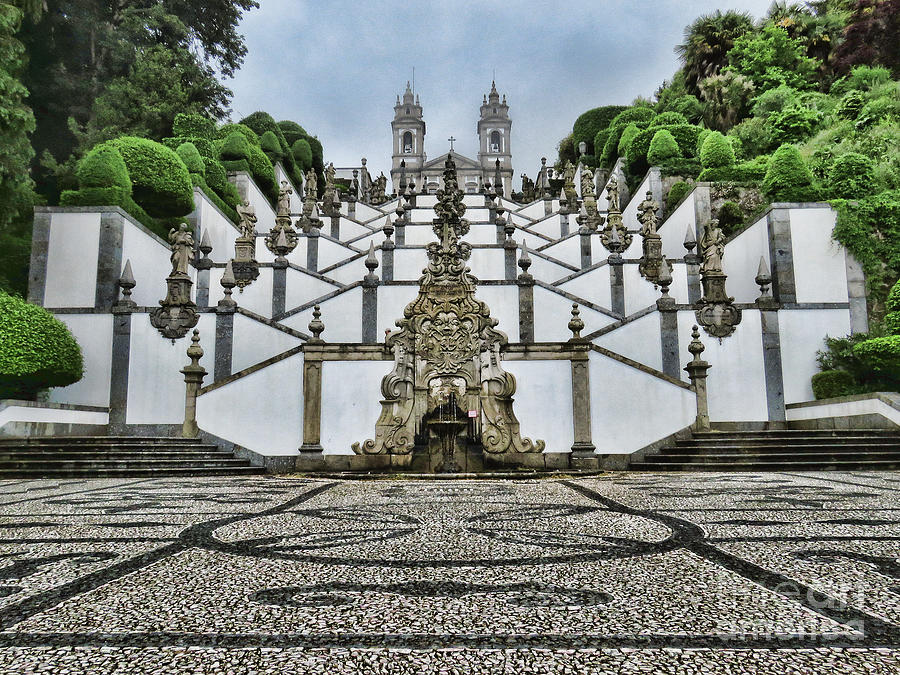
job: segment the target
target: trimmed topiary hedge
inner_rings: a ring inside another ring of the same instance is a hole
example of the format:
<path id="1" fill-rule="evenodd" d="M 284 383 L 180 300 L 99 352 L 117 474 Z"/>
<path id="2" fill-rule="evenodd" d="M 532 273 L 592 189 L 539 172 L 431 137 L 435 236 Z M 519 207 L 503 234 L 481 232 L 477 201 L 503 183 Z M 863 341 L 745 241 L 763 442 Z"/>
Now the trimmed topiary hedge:
<path id="1" fill-rule="evenodd" d="M 818 191 L 814 184 L 813 176 L 796 147 L 784 143 L 773 155 L 768 164 L 767 170 L 761 187 L 764 193 L 774 201 L 785 202 L 794 202 L 815 201 L 818 197 Z"/>
<path id="2" fill-rule="evenodd" d="M 195 145 L 189 141 L 180 145 L 176 151 L 178 155 L 184 163 L 190 174 L 198 174 L 202 176 L 205 174 L 205 164 Z"/>
<path id="3" fill-rule="evenodd" d="M 128 136 L 124 136 L 107 142 L 121 154 L 127 168 L 132 184 L 132 199 L 154 218 L 167 218 L 185 216 L 193 210 L 193 189 L 188 170 L 176 153 L 163 145 L 148 139 Z"/>
<path id="4" fill-rule="evenodd" d="M 216 136 L 216 129 L 214 121 L 202 115 L 196 114 L 177 113 L 174 119 L 173 126 L 173 135 L 195 138 L 200 138 L 212 141 Z"/>
<path id="5" fill-rule="evenodd" d="M 828 370 L 817 373 L 811 377 L 811 381 L 813 393 L 816 400 L 851 395 L 859 392 L 859 388 L 852 374 L 843 370 Z"/>
<path id="6" fill-rule="evenodd" d="M 248 143 L 258 146 L 260 142 L 258 134 L 246 125 L 237 123 L 223 125 L 217 130 L 216 135 L 218 139 L 227 139 L 228 136 L 234 132 L 238 132 L 244 136 Z"/>
<path id="7" fill-rule="evenodd" d="M 250 160 L 250 144 L 247 140 L 246 136 L 237 129 L 227 136 L 219 152 L 219 157 L 224 168 L 228 171 L 250 171 L 249 158 Z"/>
<path id="8" fill-rule="evenodd" d="M 198 137 L 184 136 L 175 136 L 173 137 L 163 138 L 160 142 L 167 147 L 175 151 L 181 145 L 188 142 L 193 143 L 201 156 L 205 158 L 216 158 L 218 154 L 215 148 L 214 141 Z"/>
<path id="9" fill-rule="evenodd" d="M 309 135 L 303 127 L 294 121 L 284 120 L 277 123 L 282 132 L 287 143 L 291 146 L 298 140 L 307 138 Z"/>
<path id="10" fill-rule="evenodd" d="M 894 387 L 900 383 L 900 335 L 891 335 L 887 336 L 872 338 L 856 344 L 853 348 L 853 352 L 861 361 L 877 378 L 886 380 L 895 383 Z"/>
<path id="11" fill-rule="evenodd" d="M 684 181 L 680 181 L 673 184 L 668 193 L 665 200 L 665 204 L 667 213 L 671 213 L 692 188 L 690 183 Z"/>
<path id="12" fill-rule="evenodd" d="M 611 105 L 595 108 L 587 111 L 578 117 L 573 125 L 572 138 L 576 151 L 580 142 L 584 141 L 587 145 L 587 154 L 599 154 L 603 147 L 597 148 L 594 144 L 597 132 L 608 128 L 613 120 L 628 107 Z"/>
<path id="13" fill-rule="evenodd" d="M 645 174 L 650 165 L 647 159 L 647 155 L 653 137 L 659 130 L 664 129 L 671 133 L 679 147 L 683 156 L 689 158 L 695 156 L 698 135 L 702 130 L 698 127 L 691 125 L 668 125 L 664 127 L 655 127 L 642 130 L 633 138 L 627 152 L 626 156 L 628 171 L 632 176 L 641 176 Z"/>
<path id="14" fill-rule="evenodd" d="M 667 129 L 660 129 L 652 137 L 647 154 L 648 163 L 652 166 L 658 166 L 671 159 L 681 158 L 682 154 L 674 137 Z M 650 129 L 655 128 L 651 126 Z"/>
<path id="15" fill-rule="evenodd" d="M 726 236 L 738 231 L 744 223 L 745 219 L 745 214 L 739 205 L 733 201 L 725 201 L 720 207 L 717 214 L 720 226 Z"/>
<path id="16" fill-rule="evenodd" d="M 870 195 L 879 190 L 875 174 L 876 165 L 873 159 L 859 153 L 850 152 L 837 157 L 829 169 L 827 189 L 832 198 L 852 199 Z"/>
<path id="17" fill-rule="evenodd" d="M 273 164 L 282 160 L 284 154 L 279 143 L 278 139 L 272 131 L 266 131 L 260 138 L 260 147 Z"/>
<path id="18" fill-rule="evenodd" d="M 64 324 L 43 308 L 27 303 L 23 299 L 0 292 L 0 387 L 0 398 L 16 398 L 33 399 L 39 391 L 50 387 L 67 386 L 80 380 L 83 374 L 83 360 L 79 345 Z"/>
<path id="19" fill-rule="evenodd" d="M 689 123 L 687 118 L 681 113 L 672 111 L 668 111 L 659 114 L 649 122 L 648 128 L 652 127 L 687 124 Z"/>
<path id="20" fill-rule="evenodd" d="M 700 157 L 701 162 L 704 168 L 715 168 L 728 167 L 735 164 L 735 155 L 732 146 L 722 133 L 714 131 L 707 135 L 701 148 Z"/>
<path id="21" fill-rule="evenodd" d="M 698 181 L 711 182 L 724 182 L 747 183 L 757 185 L 764 179 L 766 172 L 766 163 L 746 162 L 737 165 L 705 169 L 698 176 Z"/>

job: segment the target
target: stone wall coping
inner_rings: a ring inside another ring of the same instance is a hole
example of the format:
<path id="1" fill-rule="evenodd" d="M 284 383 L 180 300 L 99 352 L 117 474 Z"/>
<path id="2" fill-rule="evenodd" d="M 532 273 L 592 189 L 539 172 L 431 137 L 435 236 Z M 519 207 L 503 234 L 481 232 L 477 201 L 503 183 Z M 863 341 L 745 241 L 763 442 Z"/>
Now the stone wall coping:
<path id="1" fill-rule="evenodd" d="M 17 407 L 38 408 L 57 410 L 67 410 L 104 413 L 109 411 L 109 407 L 51 402 L 40 402 L 15 399 L 2 399 L 0 402 L 0 411 L 9 408 Z"/>
<path id="2" fill-rule="evenodd" d="M 878 400 L 895 409 L 900 411 L 900 393 L 892 392 L 872 392 L 867 393 L 822 399 L 817 400 L 787 404 L 785 409 L 797 409 L 845 403 L 867 400 Z"/>
<path id="3" fill-rule="evenodd" d="M 159 235 L 153 232 L 143 224 L 138 221 L 119 206 L 34 206 L 34 213 L 97 213 L 101 214 L 106 213 L 114 213 L 118 214 L 149 236 L 156 240 L 159 244 L 168 250 L 172 249 L 170 244 L 162 239 Z"/>
<path id="4" fill-rule="evenodd" d="M 607 357 L 629 366 L 637 369 L 647 374 L 662 380 L 686 390 L 693 391 L 692 387 L 688 384 L 676 378 L 669 376 L 662 372 L 595 344 L 590 344 L 590 349 Z"/>
<path id="5" fill-rule="evenodd" d="M 224 221 L 230 225 L 234 231 L 240 233 L 240 229 L 231 219 L 231 218 L 222 211 L 219 206 L 208 197 L 199 186 L 194 186 L 195 206 L 194 213 L 197 209 L 197 197 L 198 195 L 210 205 L 224 220 Z"/>
<path id="6" fill-rule="evenodd" d="M 360 280 L 337 289 L 327 294 L 286 311 L 273 317 L 273 320 L 279 321 L 290 317 L 307 309 L 355 288 L 362 286 L 362 280 Z"/>

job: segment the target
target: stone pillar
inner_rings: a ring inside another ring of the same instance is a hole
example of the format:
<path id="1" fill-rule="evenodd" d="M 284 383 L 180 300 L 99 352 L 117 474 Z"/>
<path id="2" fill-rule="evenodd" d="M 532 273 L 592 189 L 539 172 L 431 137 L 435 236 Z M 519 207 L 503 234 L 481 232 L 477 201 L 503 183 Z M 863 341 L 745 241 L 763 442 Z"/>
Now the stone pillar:
<path id="1" fill-rule="evenodd" d="M 405 244 L 405 232 L 406 220 L 399 218 L 394 222 L 395 228 L 395 242 L 397 245 L 404 246 Z"/>
<path id="2" fill-rule="evenodd" d="M 866 333 L 869 329 L 867 306 L 866 281 L 862 266 L 852 255 L 849 251 L 844 250 L 847 279 L 848 295 L 850 306 L 850 319 L 851 333 Z"/>
<path id="3" fill-rule="evenodd" d="M 118 297 L 118 281 L 122 266 L 122 248 L 124 224 L 124 218 L 119 212 L 102 212 L 101 218 L 98 247 L 99 251 L 97 266 L 95 303 L 95 309 L 108 310 L 116 301 Z"/>
<path id="4" fill-rule="evenodd" d="M 589 345 L 584 343 L 580 344 L 571 344 L 571 348 L 577 352 L 571 358 L 574 443 L 572 447 L 572 457 L 594 457 L 595 447 L 592 442 L 591 427 L 591 401 L 589 375 Z"/>
<path id="5" fill-rule="evenodd" d="M 393 240 L 388 237 L 382 244 L 381 248 L 382 252 L 382 279 L 385 281 L 393 281 L 395 244 Z"/>
<path id="6" fill-rule="evenodd" d="M 304 348 L 303 391 L 303 441 L 299 449 L 301 453 L 313 453 L 320 454 L 324 451 L 321 442 L 322 374 L 322 359 L 321 338 L 318 343 L 313 343 L 314 338 L 308 340 Z"/>
<path id="7" fill-rule="evenodd" d="M 204 353 L 199 344 L 199 330 L 194 329 L 191 340 L 192 344 L 187 348 L 187 354 L 192 362 L 180 371 L 184 376 L 186 388 L 185 407 L 185 415 L 181 434 L 186 438 L 196 438 L 199 434 L 199 429 L 196 418 L 196 399 L 204 377 L 207 373 L 205 369 L 198 364 Z"/>
<path id="8" fill-rule="evenodd" d="M 108 426 L 111 434 L 122 434 L 126 426 L 129 372 L 130 366 L 130 346 L 132 314 L 137 305 L 130 297 L 135 284 L 129 259 L 126 263 L 117 284 L 122 289 L 122 297 L 112 306 L 113 322 L 112 354 L 110 376 L 109 421 Z"/>
<path id="9" fill-rule="evenodd" d="M 340 240 L 340 215 L 338 211 L 336 215 L 331 215 L 331 237 L 335 239 Z"/>
<path id="10" fill-rule="evenodd" d="M 286 282 L 288 263 L 287 259 L 282 257 L 277 257 L 273 264 L 272 312 L 272 317 L 278 316 L 285 311 L 286 301 Z"/>
<path id="11" fill-rule="evenodd" d="M 36 210 L 34 215 L 28 285 L 27 299 L 30 303 L 43 306 L 47 271 L 47 260 L 49 248 L 51 213 Z"/>
<path id="12" fill-rule="evenodd" d="M 701 257 L 692 251 L 697 246 L 697 239 L 693 228 L 689 225 L 684 238 L 684 246 L 687 251 L 684 257 L 686 268 L 687 279 L 688 301 L 692 305 L 697 303 L 702 296 L 700 271 Z"/>
<path id="13" fill-rule="evenodd" d="M 665 374 L 678 379 L 680 366 L 678 332 L 677 311 L 674 306 L 668 307 L 662 307 L 658 305 L 660 321 L 662 359 L 662 370 Z"/>
<path id="14" fill-rule="evenodd" d="M 517 278 L 519 306 L 519 342 L 534 342 L 534 278 L 528 271 L 531 261 L 524 243 L 518 265 L 522 271 Z"/>
<path id="15" fill-rule="evenodd" d="M 362 286 L 362 342 L 366 344 L 373 344 L 378 341 L 377 330 L 377 296 L 379 279 L 374 272 L 379 265 L 378 261 L 375 255 L 374 243 L 370 242 L 369 252 L 365 262 L 368 272 L 363 279 Z"/>
<path id="16" fill-rule="evenodd" d="M 588 269 L 592 264 L 592 250 L 591 231 L 585 226 L 580 228 L 579 227 L 580 245 L 580 261 L 581 269 Z"/>
<path id="17" fill-rule="evenodd" d="M 762 339 L 768 417 L 769 421 L 785 421 L 784 388 L 778 316 L 778 309 L 761 309 L 760 313 L 761 317 Z"/>
<path id="18" fill-rule="evenodd" d="M 311 227 L 307 235 L 307 269 L 311 271 L 318 271 L 318 250 L 320 233 L 318 227 Z"/>
<path id="19" fill-rule="evenodd" d="M 210 270 L 213 266 L 213 261 L 209 258 L 209 254 L 212 250 L 209 240 L 209 234 L 207 229 L 200 238 L 199 250 L 202 255 L 197 260 L 195 264 L 197 271 L 197 279 L 196 302 L 199 309 L 206 309 L 209 305 L 209 298 Z"/>
<path id="20" fill-rule="evenodd" d="M 694 187 L 694 217 L 696 235 L 699 239 L 705 230 L 712 217 L 711 208 L 711 198 L 709 184 L 701 184 Z M 661 198 L 658 202 L 662 203 Z"/>
<path id="21" fill-rule="evenodd" d="M 700 356 L 705 348 L 699 338 L 700 336 L 698 326 L 694 325 L 692 329 L 692 340 L 688 347 L 689 352 L 693 355 L 693 360 L 689 362 L 685 368 L 691 381 L 691 386 L 695 393 L 697 413 L 693 427 L 694 431 L 708 431 L 710 427 L 706 381 L 707 377 L 707 372 L 710 367 L 708 362 L 701 360 Z"/>
<path id="22" fill-rule="evenodd" d="M 569 215 L 568 211 L 560 210 L 560 237 L 567 237 L 570 231 Z"/>
<path id="23" fill-rule="evenodd" d="M 625 299 L 623 259 L 620 255 L 614 254 L 608 257 L 610 279 L 611 295 L 611 307 L 612 311 L 622 316 L 625 316 Z"/>
<path id="24" fill-rule="evenodd" d="M 232 261 L 229 261 L 220 282 L 223 287 L 225 295 L 218 303 L 216 310 L 216 326 L 214 364 L 214 381 L 219 381 L 231 375 L 232 363 L 234 315 L 238 304 L 232 299 L 232 292 L 236 283 L 232 269 Z"/>
<path id="25" fill-rule="evenodd" d="M 510 239 L 505 239 L 503 244 L 505 265 L 505 280 L 514 280 L 517 278 L 516 267 L 516 258 L 517 246 L 514 240 Z"/>
<path id="26" fill-rule="evenodd" d="M 796 302 L 796 292 L 793 265 L 792 241 L 790 226 L 790 211 L 786 208 L 772 208 L 768 216 L 769 248 L 770 254 L 769 259 L 773 281 L 772 294 L 775 301 L 781 304 Z"/>

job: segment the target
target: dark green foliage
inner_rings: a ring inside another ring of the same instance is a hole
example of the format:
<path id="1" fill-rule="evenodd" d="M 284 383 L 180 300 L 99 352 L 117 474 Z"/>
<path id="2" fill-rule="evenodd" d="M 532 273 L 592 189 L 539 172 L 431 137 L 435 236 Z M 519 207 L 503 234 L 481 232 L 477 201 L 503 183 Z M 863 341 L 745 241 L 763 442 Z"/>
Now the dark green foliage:
<path id="1" fill-rule="evenodd" d="M 648 151 L 647 156 L 648 163 L 653 166 L 658 166 L 671 159 L 680 158 L 682 154 L 674 137 L 667 129 L 661 129 L 653 135 Z"/>
<path id="2" fill-rule="evenodd" d="M 163 138 L 160 142 L 167 147 L 177 151 L 177 148 L 184 143 L 192 143 L 203 158 L 216 158 L 218 154 L 213 141 L 198 137 L 178 136 Z"/>
<path id="3" fill-rule="evenodd" d="M 680 181 L 673 184 L 668 193 L 665 202 L 666 212 L 671 213 L 684 197 L 689 193 L 692 188 L 690 183 L 684 181 Z"/>
<path id="4" fill-rule="evenodd" d="M 238 132 L 242 134 L 248 143 L 259 146 L 260 142 L 258 134 L 247 126 L 243 124 L 227 124 L 220 127 L 217 131 L 217 138 L 221 139 L 225 139 L 234 132 Z"/>
<path id="5" fill-rule="evenodd" d="M 703 115 L 703 105 L 695 95 L 687 94 L 677 99 L 670 104 L 668 111 L 676 112 L 682 115 L 688 123 L 695 124 L 701 122 Z"/>
<path id="6" fill-rule="evenodd" d="M 882 380 L 890 386 L 891 390 L 896 390 L 900 384 L 900 335 L 891 335 L 872 338 L 856 344 L 853 348 L 854 355 L 858 357 L 861 362 L 876 380 Z"/>
<path id="7" fill-rule="evenodd" d="M 828 370 L 817 373 L 812 376 L 812 388 L 814 396 L 816 400 L 846 396 L 858 393 L 859 388 L 852 374 L 844 370 Z"/>
<path id="8" fill-rule="evenodd" d="M 843 41 L 837 48 L 834 55 L 835 67 L 838 72 L 846 72 L 853 66 L 859 64 L 880 65 L 890 69 L 896 77 L 900 77 L 900 49 L 898 49 L 898 35 L 900 35 L 900 0 L 859 0 L 854 4 L 853 12 L 843 33 Z"/>
<path id="9" fill-rule="evenodd" d="M 735 156 L 731 145 L 724 135 L 717 131 L 714 131 L 707 136 L 702 146 L 700 154 L 700 159 L 704 168 L 717 168 L 731 166 L 735 164 Z"/>
<path id="10" fill-rule="evenodd" d="M 638 123 L 648 123 L 655 118 L 656 114 L 651 108 L 640 106 L 632 106 L 617 114 L 610 124 L 610 128 L 618 126 L 624 126 L 632 122 L 636 123 L 643 129 L 646 125 L 642 126 Z"/>
<path id="11" fill-rule="evenodd" d="M 875 174 L 875 162 L 870 158 L 859 153 L 850 152 L 842 155 L 835 159 L 829 170 L 828 175 L 827 189 L 831 198 L 851 199 L 869 195 L 878 190 Z"/>
<path id="12" fill-rule="evenodd" d="M 855 90 L 847 93 L 841 100 L 836 110 L 836 114 L 840 117 L 846 119 L 855 120 L 859 115 L 865 103 L 865 100 L 860 92 Z"/>
<path id="13" fill-rule="evenodd" d="M 577 164 L 578 159 L 577 150 L 573 142 L 572 136 L 571 134 L 560 140 L 560 141 L 557 147 L 558 155 L 557 167 L 563 167 L 567 162 L 571 162 L 573 164 Z"/>
<path id="14" fill-rule="evenodd" d="M 753 116 L 758 117 L 765 118 L 773 113 L 777 113 L 793 106 L 800 105 L 800 92 L 795 88 L 785 85 L 781 85 L 763 92 L 756 97 L 750 112 Z"/>
<path id="15" fill-rule="evenodd" d="M 610 135 L 610 128 L 605 128 L 598 131 L 593 140 L 594 155 L 598 157 L 602 155 L 606 142 Z"/>
<path id="16" fill-rule="evenodd" d="M 695 147 L 695 155 L 699 157 L 702 149 L 703 144 L 710 133 L 713 131 L 709 129 L 700 129 L 702 130 L 698 133 L 697 144 Z"/>
<path id="17" fill-rule="evenodd" d="M 833 234 L 834 238 L 846 247 L 861 264 L 866 275 L 869 300 L 874 303 L 883 302 L 900 273 L 900 190 L 892 190 L 856 200 L 835 200 L 831 202 L 838 212 L 838 219 Z"/>
<path id="18" fill-rule="evenodd" d="M 696 158 L 672 158 L 661 164 L 660 167 L 662 176 L 681 176 L 679 177 L 694 179 L 703 171 L 701 164 Z"/>
<path id="19" fill-rule="evenodd" d="M 260 138 L 260 147 L 273 164 L 282 160 L 284 156 L 276 136 L 270 131 L 266 131 Z"/>
<path id="20" fill-rule="evenodd" d="M 742 209 L 736 202 L 730 201 L 725 201 L 718 210 L 717 216 L 721 228 L 726 236 L 738 231 L 744 223 L 745 219 L 745 215 Z"/>
<path id="21" fill-rule="evenodd" d="M 655 127 L 680 124 L 687 124 L 688 122 L 687 118 L 682 113 L 671 111 L 658 114 L 649 124 L 648 127 Z"/>
<path id="22" fill-rule="evenodd" d="M 212 141 L 216 135 L 216 127 L 214 121 L 202 115 L 180 113 L 175 116 L 173 124 L 173 135 L 195 138 L 200 138 Z"/>
<path id="23" fill-rule="evenodd" d="M 81 379 L 83 372 L 83 362 L 80 348 L 64 324 L 43 308 L 30 304 L 19 298 L 0 292 L 0 394 L 0 398 L 16 398 L 33 399 L 38 392 L 49 387 L 67 386 Z"/>
<path id="24" fill-rule="evenodd" d="M 634 137 L 628 149 L 626 156 L 628 172 L 634 176 L 642 176 L 649 168 L 647 157 L 653 137 L 661 128 L 655 127 L 642 130 Z M 671 125 L 662 128 L 669 132 L 674 138 L 683 156 L 688 157 L 695 156 L 697 140 L 701 128 L 691 125 Z"/>
<path id="25" fill-rule="evenodd" d="M 582 164 L 592 169 L 596 169 L 598 166 L 598 160 L 594 155 L 588 154 L 580 156 L 579 160 Z"/>
<path id="26" fill-rule="evenodd" d="M 188 215 L 194 208 L 192 186 L 187 168 L 175 152 L 159 143 L 146 139 L 134 137 L 121 137 L 108 143 L 122 155 L 132 183 L 132 199 L 154 218 L 168 218 Z"/>
<path id="27" fill-rule="evenodd" d="M 324 169 L 323 150 L 321 143 L 316 136 L 311 136 L 306 139 L 310 146 L 312 151 L 313 163 L 313 168 L 317 174 L 323 174 Z M 319 186 L 324 190 L 324 181 L 320 179 Z"/>
<path id="28" fill-rule="evenodd" d="M 246 135 L 237 130 L 235 130 L 227 136 L 219 154 L 220 159 L 229 161 L 244 160 L 248 160 L 250 155 L 250 144 L 247 140 Z"/>
<path id="29" fill-rule="evenodd" d="M 882 66 L 859 65 L 852 68 L 849 73 L 832 84 L 830 91 L 831 95 L 841 96 L 852 91 L 866 92 L 885 84 L 891 80 L 891 72 Z"/>
<path id="30" fill-rule="evenodd" d="M 627 155 L 628 149 L 633 139 L 641 130 L 635 123 L 629 123 L 622 132 L 619 140 L 616 157 L 623 157 Z"/>
<path id="31" fill-rule="evenodd" d="M 190 142 L 181 144 L 176 151 L 190 173 L 195 174 L 204 175 L 205 171 L 205 164 L 195 145 Z"/>
<path id="32" fill-rule="evenodd" d="M 595 150 L 594 140 L 598 131 L 608 128 L 613 119 L 627 108 L 627 106 L 605 106 L 589 110 L 579 116 L 573 125 L 572 140 L 576 151 L 581 141 L 587 143 L 587 154 L 594 154 L 600 150 Z"/>
<path id="33" fill-rule="evenodd" d="M 261 149 L 256 146 L 249 146 L 249 157 L 248 161 L 251 173 L 255 181 L 262 191 L 267 194 L 274 200 L 277 195 L 275 175 L 272 163 Z"/>
<path id="34" fill-rule="evenodd" d="M 698 180 L 706 182 L 723 182 L 746 183 L 757 185 L 764 179 L 767 169 L 767 158 L 763 156 L 752 161 L 729 166 L 705 169 L 698 175 Z"/>
<path id="35" fill-rule="evenodd" d="M 855 124 L 857 129 L 863 129 L 887 120 L 896 121 L 900 121 L 900 92 L 895 90 L 888 95 L 879 97 L 867 103 L 861 110 L 858 116 Z"/>
<path id="36" fill-rule="evenodd" d="M 886 299 L 885 303 L 887 311 L 891 313 L 900 312 L 900 280 L 898 280 L 891 288 Z"/>
<path id="37" fill-rule="evenodd" d="M 683 44 L 676 46 L 676 51 L 681 59 L 687 92 L 694 94 L 699 94 L 699 82 L 716 74 L 728 63 L 728 54 L 739 37 L 753 31 L 753 18 L 745 12 L 730 11 L 722 12 L 718 10 L 714 13 L 700 16 L 685 28 L 685 40 Z"/>
<path id="38" fill-rule="evenodd" d="M 822 120 L 822 115 L 816 111 L 798 105 L 787 108 L 780 112 L 772 113 L 767 120 L 773 140 L 778 143 L 791 143 L 804 140 L 810 136 Z"/>
<path id="39" fill-rule="evenodd" d="M 775 202 L 794 202 L 815 201 L 818 197 L 818 192 L 814 185 L 813 176 L 796 147 L 785 143 L 773 155 L 769 163 L 762 185 L 763 192 Z"/>
<path id="40" fill-rule="evenodd" d="M 204 164 L 204 176 L 207 183 L 211 188 L 221 195 L 227 183 L 227 177 L 225 169 L 218 160 L 207 158 L 203 158 Z"/>
<path id="41" fill-rule="evenodd" d="M 76 174 L 80 187 L 85 188 L 105 188 L 114 187 L 123 188 L 127 194 L 131 194 L 132 185 L 126 165 L 120 153 L 113 147 L 109 145 L 101 145 L 94 148 L 79 162 Z"/>
<path id="42" fill-rule="evenodd" d="M 803 47 L 797 41 L 792 39 L 782 27 L 767 22 L 760 30 L 747 33 L 736 39 L 733 47 L 728 53 L 729 66 L 736 72 L 750 79 L 758 91 L 765 91 L 781 85 L 787 85 L 796 89 L 813 89 L 814 76 L 819 65 L 817 61 L 805 56 Z"/>
<path id="43" fill-rule="evenodd" d="M 278 121 L 278 125 L 282 132 L 287 143 L 291 146 L 298 140 L 307 138 L 309 135 L 302 126 L 295 122 L 287 120 Z"/>
<path id="44" fill-rule="evenodd" d="M 728 133 L 728 137 L 734 137 L 740 141 L 741 155 L 742 159 L 749 159 L 756 156 L 772 152 L 778 145 L 772 135 L 771 129 L 766 119 L 754 117 L 744 119 L 744 120 L 730 129 Z"/>
<path id="45" fill-rule="evenodd" d="M 312 166 L 312 150 L 308 141 L 303 138 L 298 138 L 293 144 L 291 150 L 294 157 L 295 161 L 302 170 L 307 172 Z"/>
<path id="46" fill-rule="evenodd" d="M 295 169 L 295 164 L 294 159 L 290 151 L 290 146 L 286 140 L 281 128 L 269 114 L 261 111 L 257 111 L 243 119 L 241 123 L 254 130 L 260 137 L 260 144 L 262 144 L 262 138 L 267 132 L 271 132 L 275 137 L 277 141 L 278 151 L 280 154 L 277 160 L 273 158 L 270 162 L 281 161 L 284 167 L 289 174 L 293 174 Z"/>

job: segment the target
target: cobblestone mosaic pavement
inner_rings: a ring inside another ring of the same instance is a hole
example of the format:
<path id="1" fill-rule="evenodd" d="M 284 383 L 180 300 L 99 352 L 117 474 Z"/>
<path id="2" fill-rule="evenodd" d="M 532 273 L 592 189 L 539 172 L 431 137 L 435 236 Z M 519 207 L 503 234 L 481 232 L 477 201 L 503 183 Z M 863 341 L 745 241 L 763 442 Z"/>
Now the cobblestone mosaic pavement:
<path id="1" fill-rule="evenodd" d="M 275 478 L 0 481 L 0 673 L 548 673 L 900 673 L 900 475 L 892 473 L 623 475 L 587 479 L 514 481 L 350 481 Z"/>

